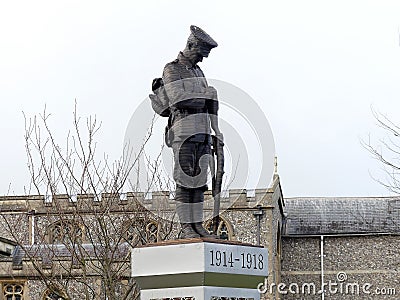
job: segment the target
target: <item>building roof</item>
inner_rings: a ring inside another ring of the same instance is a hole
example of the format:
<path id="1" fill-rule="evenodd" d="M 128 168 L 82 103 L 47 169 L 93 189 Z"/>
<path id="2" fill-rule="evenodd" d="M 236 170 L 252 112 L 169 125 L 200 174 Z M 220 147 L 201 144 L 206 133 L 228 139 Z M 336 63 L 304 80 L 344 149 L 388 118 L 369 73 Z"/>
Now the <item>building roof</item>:
<path id="1" fill-rule="evenodd" d="M 94 259 L 100 259 L 105 255 L 111 256 L 113 260 L 118 261 L 125 260 L 129 254 L 130 248 L 129 243 L 122 243 L 112 248 L 107 255 L 105 254 L 105 249 L 99 244 L 83 244 L 72 247 L 68 247 L 62 244 L 29 245 L 23 247 L 17 246 L 13 256 L 13 265 L 15 266 L 22 265 L 24 259 L 29 260 L 29 257 L 40 258 L 42 259 L 42 264 L 49 265 L 51 264 L 53 260 L 60 260 L 64 259 L 71 260 L 74 265 L 74 261 L 77 257 L 84 257 Z"/>
<path id="2" fill-rule="evenodd" d="M 11 245 L 16 246 L 17 244 L 15 241 L 8 239 L 5 238 L 0 236 L 0 242 L 1 242 Z"/>
<path id="3" fill-rule="evenodd" d="M 323 197 L 319 198 L 285 198 L 285 211 L 287 215 L 285 227 L 283 231 L 285 236 L 306 235 L 352 234 L 394 233 L 400 234 L 400 197 L 374 197 L 332 198 Z"/>

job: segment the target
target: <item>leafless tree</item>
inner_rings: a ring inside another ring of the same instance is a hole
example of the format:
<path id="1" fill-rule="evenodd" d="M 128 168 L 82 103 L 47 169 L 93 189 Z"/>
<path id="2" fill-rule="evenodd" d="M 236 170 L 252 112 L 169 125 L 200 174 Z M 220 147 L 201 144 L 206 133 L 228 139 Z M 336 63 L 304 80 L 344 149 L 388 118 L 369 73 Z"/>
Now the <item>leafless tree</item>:
<path id="1" fill-rule="evenodd" d="M 367 141 L 362 141 L 362 145 L 370 152 L 375 159 L 382 163 L 383 170 L 386 175 L 384 179 L 373 178 L 378 182 L 396 194 L 400 194 L 400 127 L 385 115 L 374 110 L 372 110 L 375 120 L 377 121 L 378 127 L 382 129 L 385 134 L 385 138 L 381 138 L 376 142 L 372 142 L 370 136 Z"/>
<path id="2" fill-rule="evenodd" d="M 123 159 L 110 163 L 106 155 L 100 160 L 96 152 L 96 139 L 100 126 L 96 118 L 90 117 L 83 122 L 78 116 L 75 105 L 73 116 L 73 129 L 68 135 L 64 147 L 59 145 L 49 125 L 49 115 L 45 110 L 43 114 L 30 118 L 25 118 L 25 143 L 31 184 L 27 190 L 26 208 L 29 213 L 11 217 L 3 213 L 3 224 L 17 243 L 21 254 L 21 263 L 25 260 L 31 271 L 51 292 L 49 299 L 101 299 L 118 300 L 139 298 L 135 282 L 130 278 L 130 249 L 144 243 L 169 238 L 173 228 L 172 222 L 166 222 L 147 211 L 138 200 L 138 193 L 123 193 L 123 188 L 127 185 L 130 172 L 135 170 L 136 158 L 128 160 Z M 17 224 L 22 224 L 28 216 L 34 219 L 35 230 L 31 243 L 27 242 L 26 235 L 20 236 L 14 229 Z M 157 168 L 157 162 L 150 162 L 153 166 L 154 176 L 150 176 L 151 180 L 161 180 Z M 134 154 L 138 157 L 143 154 L 145 144 L 150 138 L 152 128 L 150 128 L 139 153 Z M 41 195 L 44 200 L 39 208 L 35 199 L 32 195 Z M 128 166 L 126 160 L 131 162 Z"/>

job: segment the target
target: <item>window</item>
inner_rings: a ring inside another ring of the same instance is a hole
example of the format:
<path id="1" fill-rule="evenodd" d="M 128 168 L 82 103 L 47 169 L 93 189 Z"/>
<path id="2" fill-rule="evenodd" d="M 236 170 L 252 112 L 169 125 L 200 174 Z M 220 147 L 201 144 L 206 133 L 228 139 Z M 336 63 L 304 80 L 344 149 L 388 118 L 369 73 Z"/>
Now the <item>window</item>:
<path id="1" fill-rule="evenodd" d="M 220 217 L 217 231 L 217 235 L 222 239 L 228 240 L 232 240 L 233 235 L 233 231 L 231 225 L 224 219 Z M 212 233 L 213 232 L 213 228 L 212 220 L 208 220 L 207 222 L 206 220 L 204 227 L 208 232 Z"/>
<path id="2" fill-rule="evenodd" d="M 69 221 L 59 221 L 51 225 L 50 230 L 50 243 L 55 244 L 74 244 L 82 242 L 83 232 L 81 227 L 77 224 L 73 222 Z"/>
<path id="3" fill-rule="evenodd" d="M 66 298 L 62 298 L 64 297 L 58 295 L 56 292 L 49 290 L 47 290 L 44 294 L 42 299 L 45 300 L 63 300 Z"/>
<path id="4" fill-rule="evenodd" d="M 279 221 L 277 221 L 277 228 L 276 245 L 276 254 L 279 258 L 283 257 L 281 256 L 282 252 L 282 248 L 281 233 L 281 225 Z"/>
<path id="5" fill-rule="evenodd" d="M 158 229 L 158 224 L 154 221 L 150 221 L 146 226 L 146 234 L 148 243 L 157 242 L 158 238 L 157 239 Z"/>
<path id="6" fill-rule="evenodd" d="M 5 300 L 23 300 L 24 298 L 24 284 L 22 283 L 4 283 L 3 286 L 3 295 Z"/>
<path id="7" fill-rule="evenodd" d="M 152 220 L 148 221 L 142 220 L 137 220 L 132 222 L 128 222 L 125 224 L 126 232 L 126 240 L 132 243 L 138 242 L 142 244 L 153 243 L 158 241 L 158 236 L 159 226 L 157 222 Z"/>

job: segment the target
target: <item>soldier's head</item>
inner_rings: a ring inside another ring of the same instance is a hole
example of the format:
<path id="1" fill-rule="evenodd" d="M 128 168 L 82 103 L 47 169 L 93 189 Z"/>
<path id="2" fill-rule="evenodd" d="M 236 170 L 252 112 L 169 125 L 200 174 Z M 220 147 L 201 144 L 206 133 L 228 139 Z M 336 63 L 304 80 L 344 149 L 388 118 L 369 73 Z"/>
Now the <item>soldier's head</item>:
<path id="1" fill-rule="evenodd" d="M 190 59 L 195 64 L 200 61 L 202 61 L 203 57 L 208 57 L 209 54 L 212 48 L 214 48 L 218 46 L 217 42 L 208 35 L 207 33 L 197 26 L 191 25 L 190 27 L 191 33 L 189 37 L 184 51 L 184 55 Z"/>

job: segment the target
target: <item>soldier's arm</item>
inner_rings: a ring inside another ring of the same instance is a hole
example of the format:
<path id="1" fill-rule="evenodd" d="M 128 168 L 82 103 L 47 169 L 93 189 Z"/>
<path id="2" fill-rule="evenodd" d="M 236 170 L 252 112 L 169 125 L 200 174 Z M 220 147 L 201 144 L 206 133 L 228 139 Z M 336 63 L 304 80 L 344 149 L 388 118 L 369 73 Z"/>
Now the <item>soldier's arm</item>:
<path id="1" fill-rule="evenodd" d="M 217 91 L 212 87 L 208 87 L 209 90 L 213 91 L 214 95 L 213 95 L 212 99 L 207 99 L 206 106 L 207 104 L 207 110 L 209 114 L 210 118 L 211 126 L 215 134 L 220 141 L 223 142 L 223 136 L 219 128 L 218 116 L 219 104 L 217 97 Z"/>
<path id="2" fill-rule="evenodd" d="M 193 108 L 194 102 L 197 99 L 199 99 L 199 104 L 204 103 L 204 99 L 208 99 L 212 97 L 212 95 L 208 89 L 206 89 L 201 93 L 195 93 L 190 91 L 190 85 L 195 83 L 196 79 L 192 78 L 181 79 L 179 72 L 179 66 L 177 66 L 173 63 L 170 63 L 165 66 L 163 74 L 164 87 L 170 102 L 170 105 L 179 108 L 186 109 Z M 192 100 L 190 101 L 184 101 L 186 100 Z"/>
<path id="3" fill-rule="evenodd" d="M 206 106 L 210 117 L 211 128 L 212 128 L 215 134 L 219 141 L 223 143 L 223 136 L 219 128 L 218 115 L 219 104 L 218 99 L 217 91 L 214 87 L 210 86 L 207 86 L 206 90 L 207 90 Z M 200 71 L 204 78 L 204 74 L 200 68 Z"/>

